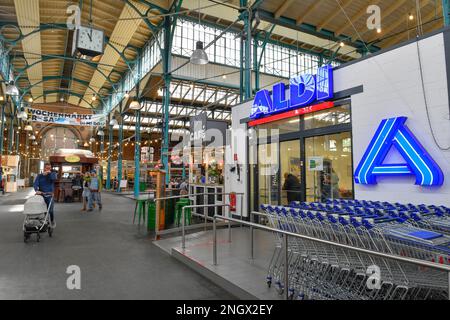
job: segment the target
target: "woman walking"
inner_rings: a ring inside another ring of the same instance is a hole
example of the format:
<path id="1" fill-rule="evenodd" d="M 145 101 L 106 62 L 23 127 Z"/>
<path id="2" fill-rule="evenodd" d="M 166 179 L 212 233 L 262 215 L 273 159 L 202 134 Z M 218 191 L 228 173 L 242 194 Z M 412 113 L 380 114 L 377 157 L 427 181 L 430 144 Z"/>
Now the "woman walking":
<path id="1" fill-rule="evenodd" d="M 90 190 L 89 188 L 91 177 L 89 173 L 90 172 L 86 172 L 83 178 L 83 190 L 82 194 L 83 202 L 83 209 L 80 211 L 85 211 L 87 210 L 87 206 L 90 196 Z"/>

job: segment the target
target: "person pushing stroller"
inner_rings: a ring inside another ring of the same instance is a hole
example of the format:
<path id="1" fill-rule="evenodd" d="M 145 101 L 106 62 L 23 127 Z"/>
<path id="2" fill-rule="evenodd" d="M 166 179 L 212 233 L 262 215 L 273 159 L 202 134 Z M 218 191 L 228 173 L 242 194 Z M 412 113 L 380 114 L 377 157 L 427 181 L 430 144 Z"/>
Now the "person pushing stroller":
<path id="1" fill-rule="evenodd" d="M 55 187 L 55 181 L 57 180 L 57 176 L 56 172 L 52 171 L 51 163 L 46 163 L 44 166 L 44 171 L 35 178 L 34 185 L 34 189 L 37 195 L 42 195 L 48 208 L 51 222 L 51 227 L 54 229 L 56 225 L 54 217 L 54 205 L 52 199 Z"/>

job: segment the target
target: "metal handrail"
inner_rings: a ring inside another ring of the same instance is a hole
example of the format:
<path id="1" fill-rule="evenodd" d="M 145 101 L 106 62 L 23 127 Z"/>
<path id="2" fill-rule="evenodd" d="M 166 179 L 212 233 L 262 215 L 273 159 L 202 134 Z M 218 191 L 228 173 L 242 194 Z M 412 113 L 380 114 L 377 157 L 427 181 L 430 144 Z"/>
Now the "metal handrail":
<path id="1" fill-rule="evenodd" d="M 224 192 L 220 193 L 201 193 L 182 195 L 176 196 L 164 197 L 153 199 L 154 202 L 160 201 L 177 199 L 193 197 L 197 196 L 201 196 L 214 195 L 214 196 L 221 195 L 224 197 L 228 195 L 235 194 L 241 196 L 241 206 L 240 213 L 241 221 L 243 218 L 243 211 L 244 193 L 236 193 L 232 192 L 227 193 Z M 155 222 L 155 240 L 158 240 L 159 234 L 160 236 L 159 223 L 159 213 L 156 213 Z M 199 208 L 204 208 L 205 206 L 201 204 Z M 211 205 L 214 206 L 224 206 L 222 205 Z M 207 224 L 206 217 L 205 219 L 205 225 Z M 231 207 L 228 203 L 227 207 Z"/>
<path id="2" fill-rule="evenodd" d="M 230 205 L 228 204 L 213 204 L 207 205 L 209 204 L 206 204 L 202 205 L 194 205 L 186 206 L 182 207 L 182 218 L 181 216 L 182 222 L 182 249 L 185 249 L 185 209 L 203 208 L 216 207 L 230 207 Z M 214 217 L 216 217 L 216 215 L 213 217 L 209 217 L 207 214 L 207 210 L 204 210 L 204 212 L 205 226 L 206 226 L 208 218 L 210 218 L 210 220 L 213 220 L 214 226 L 215 228 L 215 221 Z M 229 240 L 231 243 L 231 225 L 232 224 L 228 223 L 229 235 Z M 194 215 L 198 216 L 202 216 L 203 215 L 197 214 Z"/>
<path id="3" fill-rule="evenodd" d="M 420 266 L 442 271 L 447 272 L 448 276 L 448 297 L 450 301 L 450 266 L 435 263 L 422 260 L 394 255 L 351 246 L 303 235 L 269 227 L 254 223 L 227 217 L 215 215 L 213 218 L 213 264 L 217 266 L 217 231 L 216 224 L 218 219 L 230 222 L 234 222 L 243 224 L 252 228 L 260 229 L 265 231 L 272 232 L 284 235 L 283 244 L 284 248 L 285 268 L 285 289 L 286 299 L 288 299 L 289 275 L 288 270 L 289 266 L 288 259 L 288 238 L 292 237 L 332 246 L 357 252 L 406 263 L 414 264 Z M 257 213 L 264 216 L 260 212 Z"/>
<path id="4" fill-rule="evenodd" d="M 193 196 L 210 195 L 229 195 L 233 193 L 197 193 L 195 194 L 190 194 L 175 196 L 166 197 L 158 198 L 154 199 L 155 203 L 156 201 L 165 200 L 169 200 L 173 199 L 184 198 Z M 240 195 L 244 195 L 244 193 L 234 193 L 232 194 Z"/>

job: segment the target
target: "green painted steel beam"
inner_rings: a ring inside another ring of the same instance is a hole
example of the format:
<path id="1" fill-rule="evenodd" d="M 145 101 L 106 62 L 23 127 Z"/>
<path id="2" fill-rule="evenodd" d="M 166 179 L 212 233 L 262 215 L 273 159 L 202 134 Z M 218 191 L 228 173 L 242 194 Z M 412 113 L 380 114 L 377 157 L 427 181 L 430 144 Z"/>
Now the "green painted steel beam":
<path id="1" fill-rule="evenodd" d="M 118 154 L 118 173 L 117 171 L 118 179 L 117 178 L 118 183 L 117 192 L 121 192 L 120 183 L 120 181 L 124 178 L 122 177 L 123 159 L 123 154 L 122 156 L 123 150 L 123 127 L 124 123 L 122 114 L 123 108 L 123 101 L 121 101 L 120 110 L 121 117 L 120 118 L 119 127 L 119 131 L 118 136 L 119 134 L 118 143 L 119 141 Z"/>
<path id="2" fill-rule="evenodd" d="M 107 170 L 106 189 L 109 190 L 111 189 L 111 168 L 112 154 L 113 134 L 113 126 L 111 125 L 109 125 L 109 136 L 108 155 Z"/>
<path id="3" fill-rule="evenodd" d="M 450 0 L 442 0 L 443 14 L 444 18 L 444 22 L 445 26 L 450 26 Z"/>
<path id="4" fill-rule="evenodd" d="M 168 13 L 169 11 L 169 10 L 162 7 L 147 0 L 136 0 L 136 1 L 145 5 L 149 7 L 149 9 L 155 9 L 161 12 L 162 13 Z M 129 1 L 125 0 L 121 0 L 128 4 Z"/>
<path id="5" fill-rule="evenodd" d="M 85 102 L 94 110 L 96 110 L 96 106 L 95 108 L 90 102 L 85 99 L 84 100 L 84 96 L 75 92 L 68 90 L 45 90 L 42 95 L 41 95 L 37 97 L 33 97 L 34 100 L 37 100 L 48 95 L 58 93 L 68 93 L 73 96 L 75 96 L 79 98 Z"/>
<path id="6" fill-rule="evenodd" d="M 84 85 L 91 90 L 95 92 L 95 90 L 90 86 L 89 82 L 75 78 L 68 77 L 62 76 L 45 76 L 41 81 L 37 82 L 26 88 L 21 89 L 22 94 L 21 95 L 21 101 L 25 95 L 29 93 L 32 89 L 33 88 L 47 81 L 56 80 L 65 80 L 72 81 L 80 83 Z M 104 99 L 99 95 L 100 99 L 101 99 L 102 103 L 105 103 Z M 58 90 L 61 92 L 67 92 L 66 90 L 62 89 Z M 85 101 L 87 100 L 82 99 Z"/>
<path id="7" fill-rule="evenodd" d="M 14 80 L 16 82 L 21 78 L 25 78 L 25 74 L 28 69 L 36 65 L 46 61 L 55 60 L 70 60 L 88 65 L 94 68 L 96 68 L 96 70 L 102 74 L 105 79 L 105 81 L 112 85 L 113 89 L 117 84 L 115 82 L 111 81 L 109 76 L 108 76 L 102 71 L 98 68 L 99 64 L 93 63 L 92 62 L 81 59 L 77 59 L 72 57 L 67 57 L 63 55 L 53 55 L 51 56 L 45 56 L 43 57 L 39 60 L 25 66 L 25 67 L 18 70 Z M 21 58 L 24 56 L 16 56 L 16 58 Z"/>

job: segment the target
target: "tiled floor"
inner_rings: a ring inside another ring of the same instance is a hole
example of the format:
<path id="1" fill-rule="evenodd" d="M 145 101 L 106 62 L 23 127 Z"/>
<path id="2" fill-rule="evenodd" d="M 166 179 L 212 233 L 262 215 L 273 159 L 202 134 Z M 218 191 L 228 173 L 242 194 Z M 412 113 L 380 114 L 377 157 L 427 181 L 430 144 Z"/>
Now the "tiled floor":
<path id="1" fill-rule="evenodd" d="M 58 203 L 54 206 L 57 225 L 53 238 L 43 235 L 40 243 L 35 242 L 35 237 L 27 244 L 23 243 L 22 223 L 23 219 L 22 210 L 27 197 L 34 193 L 29 189 L 0 198 L 0 300 L 7 299 L 216 299 L 223 300 L 235 298 L 229 293 L 187 267 L 152 244 L 153 238 L 148 235 L 145 229 L 132 224 L 134 201 L 126 198 L 106 193 L 103 194 L 103 210 L 86 213 L 80 211 L 81 203 Z M 68 290 L 66 283 L 69 276 L 66 272 L 69 265 L 78 265 L 81 269 L 81 290 Z"/>
<path id="2" fill-rule="evenodd" d="M 231 290 L 235 289 L 242 292 L 242 298 L 269 299 L 282 299 L 282 297 L 276 293 L 275 289 L 268 288 L 266 281 L 267 271 L 274 247 L 275 239 L 272 234 L 262 231 L 256 230 L 254 234 L 254 259 L 250 259 L 250 233 L 248 228 L 243 228 L 237 227 L 232 229 L 232 242 L 228 243 L 228 229 L 218 230 L 218 245 L 217 249 L 218 265 L 213 266 L 213 240 L 211 231 L 204 231 L 187 235 L 186 243 L 186 250 L 181 249 L 181 237 L 175 237 L 158 241 L 154 243 L 164 250 L 171 253 L 182 261 L 188 264 L 198 272 L 205 275 L 213 273 L 212 279 L 219 284 L 225 284 L 226 287 L 235 286 Z M 239 293 L 232 292 L 238 296 Z"/>

